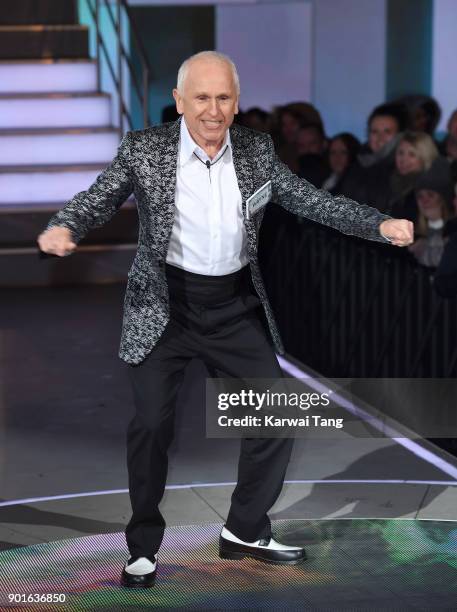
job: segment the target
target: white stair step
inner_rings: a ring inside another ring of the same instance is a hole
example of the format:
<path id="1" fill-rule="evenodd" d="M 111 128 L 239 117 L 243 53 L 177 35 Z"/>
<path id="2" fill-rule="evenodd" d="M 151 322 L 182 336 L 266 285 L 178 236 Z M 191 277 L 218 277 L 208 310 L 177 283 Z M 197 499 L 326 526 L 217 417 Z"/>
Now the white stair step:
<path id="1" fill-rule="evenodd" d="M 54 93 L 52 94 L 20 94 L 0 95 L 0 129 L 6 128 L 61 127 L 69 126 L 82 127 L 102 126 L 111 124 L 111 98 L 106 94 L 87 93 L 71 94 Z"/>
<path id="2" fill-rule="evenodd" d="M 91 60 L 27 60 L 25 61 L 6 61 L 0 62 L 0 93 L 17 92 L 62 92 L 95 91 L 97 86 L 96 79 L 96 62 Z"/>
<path id="3" fill-rule="evenodd" d="M 119 144 L 118 132 L 114 128 L 102 130 L 91 129 L 50 131 L 46 133 L 29 132 L 25 130 L 20 133 L 10 134 L 0 131 L 0 166 L 43 164 L 69 164 L 102 163 L 113 158 Z"/>
<path id="4" fill-rule="evenodd" d="M 63 166 L 57 170 L 41 170 L 39 166 L 35 171 L 20 172 L 13 169 L 9 172 L 0 171 L 0 208 L 9 207 L 16 204 L 61 203 L 66 201 L 82 190 L 86 190 L 109 162 L 103 164 L 84 167 L 67 167 Z"/>

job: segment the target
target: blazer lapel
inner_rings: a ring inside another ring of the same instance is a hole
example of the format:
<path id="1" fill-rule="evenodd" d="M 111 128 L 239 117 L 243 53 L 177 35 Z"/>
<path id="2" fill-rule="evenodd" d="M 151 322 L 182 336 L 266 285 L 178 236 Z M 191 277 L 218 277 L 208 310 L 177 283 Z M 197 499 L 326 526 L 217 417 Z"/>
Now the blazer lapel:
<path id="1" fill-rule="evenodd" d="M 166 134 L 166 143 L 162 152 L 161 167 L 161 186 L 164 199 L 171 211 L 174 210 L 174 206 L 176 183 L 177 166 L 179 145 L 180 127 L 180 123 L 182 116 L 170 125 L 169 129 Z"/>
<path id="2" fill-rule="evenodd" d="M 238 184 L 242 197 L 242 207 L 243 215 L 246 221 L 246 200 L 253 192 L 253 176 L 249 152 L 249 140 L 245 139 L 235 123 L 230 128 L 230 135 L 232 144 L 233 160 L 235 171 L 237 176 Z"/>

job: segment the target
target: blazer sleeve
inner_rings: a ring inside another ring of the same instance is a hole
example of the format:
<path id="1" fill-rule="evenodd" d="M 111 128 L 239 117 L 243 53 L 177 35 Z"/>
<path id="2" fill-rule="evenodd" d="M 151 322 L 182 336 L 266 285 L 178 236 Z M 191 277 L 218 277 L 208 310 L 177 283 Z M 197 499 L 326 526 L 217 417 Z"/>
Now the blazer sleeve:
<path id="1" fill-rule="evenodd" d="M 70 200 L 55 214 L 51 217 L 45 229 L 57 226 L 67 227 L 71 231 L 73 239 L 77 244 L 92 228 L 101 226 L 110 220 L 133 191 L 130 160 L 130 141 L 132 132 L 127 132 L 120 143 L 115 157 L 106 169 L 101 172 L 93 183 L 87 190 L 79 192 Z"/>
<path id="2" fill-rule="evenodd" d="M 315 187 L 310 183 L 294 174 L 276 155 L 271 137 L 267 134 L 270 159 L 272 159 L 271 173 L 272 189 L 272 199 L 290 212 L 336 229 L 343 233 L 385 243 L 391 242 L 380 234 L 379 226 L 384 220 L 393 218 L 382 213 L 375 208 L 359 203 L 344 196 L 332 196 L 329 192 Z"/>

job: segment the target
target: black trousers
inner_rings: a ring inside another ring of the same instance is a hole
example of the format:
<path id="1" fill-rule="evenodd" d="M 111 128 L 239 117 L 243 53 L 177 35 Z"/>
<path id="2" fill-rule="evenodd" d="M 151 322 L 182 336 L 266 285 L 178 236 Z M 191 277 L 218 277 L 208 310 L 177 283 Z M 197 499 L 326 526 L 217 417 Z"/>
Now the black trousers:
<path id="1" fill-rule="evenodd" d="M 170 320 L 161 337 L 149 355 L 138 365 L 127 364 L 133 391 L 136 412 L 128 427 L 127 436 L 127 459 L 132 515 L 124 533 L 131 556 L 149 556 L 158 551 L 164 535 L 165 521 L 158 507 L 165 489 L 168 464 L 167 452 L 173 436 L 175 403 L 186 365 L 195 356 L 203 360 L 212 376 L 242 378 L 281 378 L 282 374 L 268 333 L 261 319 L 263 309 L 250 280 L 249 266 L 233 274 L 221 276 L 209 276 L 193 274 L 167 264 L 167 275 L 170 298 Z M 292 438 L 242 438 L 240 445 L 237 484 L 233 492 L 226 527 L 243 541 L 253 541 L 271 533 L 271 525 L 267 513 L 278 497 L 282 487 L 293 444 Z"/>

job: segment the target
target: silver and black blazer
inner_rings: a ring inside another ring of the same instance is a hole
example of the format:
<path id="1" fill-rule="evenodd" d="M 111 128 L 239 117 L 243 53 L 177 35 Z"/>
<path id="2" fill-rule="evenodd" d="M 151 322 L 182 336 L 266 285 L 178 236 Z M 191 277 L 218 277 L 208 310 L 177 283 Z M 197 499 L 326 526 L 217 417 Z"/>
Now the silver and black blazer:
<path id="1" fill-rule="evenodd" d="M 137 203 L 139 219 L 139 235 L 137 251 L 129 273 L 124 302 L 124 312 L 119 357 L 129 364 L 138 364 L 147 356 L 159 339 L 169 319 L 169 299 L 165 268 L 165 263 L 174 217 L 176 176 L 181 118 L 173 122 L 126 133 L 120 144 L 115 158 L 87 190 L 76 194 L 64 207 L 51 217 L 46 229 L 56 225 L 69 228 L 76 244 L 92 229 L 102 225 L 112 218 L 124 201 L 133 193 Z M 280 355 L 284 350 L 258 265 L 257 250 L 258 237 L 264 209 L 260 209 L 250 220 L 246 219 L 246 199 L 268 180 L 272 180 L 272 200 L 290 212 L 332 227 L 344 233 L 382 242 L 388 242 L 379 234 L 379 224 L 390 217 L 369 206 L 360 204 L 342 196 L 334 197 L 293 174 L 276 156 L 271 136 L 233 123 L 230 129 L 234 164 L 241 195 L 249 261 L 253 284 L 263 305 L 275 348 Z"/>

